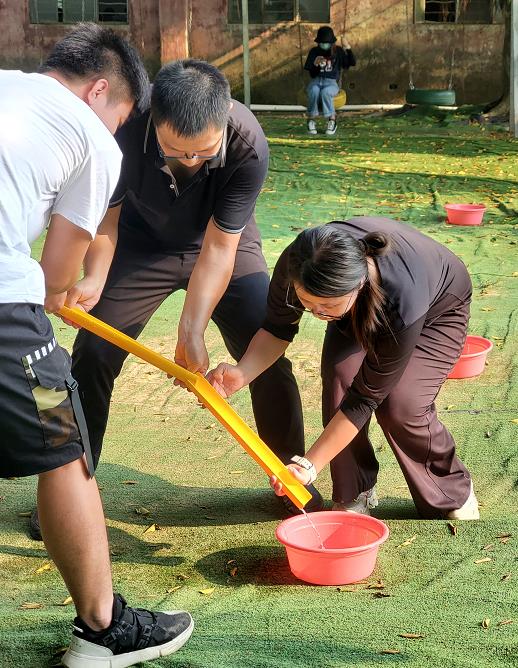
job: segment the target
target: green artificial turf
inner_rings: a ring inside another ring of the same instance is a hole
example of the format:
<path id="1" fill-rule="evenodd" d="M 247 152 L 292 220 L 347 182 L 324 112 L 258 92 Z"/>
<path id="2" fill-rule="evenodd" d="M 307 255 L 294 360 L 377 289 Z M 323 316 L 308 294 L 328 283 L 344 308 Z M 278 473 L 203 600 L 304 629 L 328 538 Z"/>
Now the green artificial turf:
<path id="1" fill-rule="evenodd" d="M 197 629 L 183 650 L 155 665 L 188 668 L 338 668 L 382 666 L 464 668 L 507 668 L 518 665 L 518 452 L 518 379 L 516 345 L 518 293 L 517 215 L 518 203 L 518 144 L 499 128 L 468 125 L 467 116 L 431 113 L 389 118 L 342 118 L 336 138 L 307 137 L 302 117 L 260 116 L 271 145 L 270 173 L 258 204 L 257 215 L 270 268 L 286 244 L 305 226 L 362 214 L 396 216 L 446 244 L 466 262 L 473 278 L 474 294 L 470 332 L 491 338 L 495 345 L 482 377 L 447 382 L 437 400 L 439 413 L 456 438 L 459 454 L 473 473 L 482 519 L 473 523 L 418 520 L 402 475 L 376 424 L 372 431 L 381 466 L 378 488 L 381 503 L 374 514 L 388 523 L 391 535 L 380 551 L 376 568 L 366 583 L 341 588 L 308 586 L 293 578 L 274 532 L 281 514 L 260 469 L 193 398 L 146 364 L 130 357 L 116 386 L 105 448 L 98 473 L 112 548 L 115 587 L 136 604 L 167 609 L 186 608 L 194 614 Z M 26 519 L 18 515 L 33 508 L 35 479 L 19 479 L 0 482 L 1 531 L 0 536 L 0 666 L 32 668 L 54 664 L 53 652 L 67 644 L 73 607 L 58 605 L 68 596 L 56 569 L 38 570 L 48 562 L 43 546 L 26 537 Z M 307 317 L 290 351 L 303 397 L 308 445 L 319 435 L 319 349 L 323 330 L 320 322 Z M 173 296 L 159 309 L 141 339 L 162 353 L 172 355 L 182 294 Z M 445 225 L 443 205 L 448 202 L 482 202 L 488 206 L 483 226 L 472 229 Z M 227 356 L 213 327 L 207 336 L 213 363 Z M 248 393 L 242 391 L 231 403 L 253 425 Z M 57 320 L 56 330 L 62 343 L 71 346 L 73 332 Z M 329 499 L 330 482 L 327 470 L 319 480 L 319 487 Z M 43 604 L 41 609 L 20 609 L 24 602 Z M 405 633 L 423 635 L 417 638 L 400 637 Z"/>

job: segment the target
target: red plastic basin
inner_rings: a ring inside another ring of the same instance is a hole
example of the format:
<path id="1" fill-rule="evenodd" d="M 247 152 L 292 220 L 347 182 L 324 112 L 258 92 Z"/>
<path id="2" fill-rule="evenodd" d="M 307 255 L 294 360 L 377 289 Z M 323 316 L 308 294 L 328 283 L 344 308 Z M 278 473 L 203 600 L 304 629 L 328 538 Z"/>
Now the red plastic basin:
<path id="1" fill-rule="evenodd" d="M 450 224 L 467 226 L 478 225 L 482 223 L 483 216 L 486 209 L 485 205 L 477 204 L 446 204 L 444 207 L 447 213 L 447 222 Z"/>
<path id="2" fill-rule="evenodd" d="M 493 347 L 493 343 L 489 340 L 483 337 L 474 335 L 468 335 L 465 342 L 463 350 L 459 359 L 448 376 L 449 379 L 466 378 L 477 376 L 481 374 L 484 369 L 487 356 Z"/>
<path id="3" fill-rule="evenodd" d="M 318 536 L 304 515 L 298 515 L 281 522 L 276 531 L 276 537 L 285 547 L 291 571 L 298 578 L 306 582 L 319 585 L 339 585 L 351 583 L 361 580 L 370 575 L 374 569 L 379 546 L 389 537 L 389 529 L 385 524 L 376 518 L 351 512 L 338 511 L 307 513 L 320 534 L 325 549 L 321 550 Z"/>

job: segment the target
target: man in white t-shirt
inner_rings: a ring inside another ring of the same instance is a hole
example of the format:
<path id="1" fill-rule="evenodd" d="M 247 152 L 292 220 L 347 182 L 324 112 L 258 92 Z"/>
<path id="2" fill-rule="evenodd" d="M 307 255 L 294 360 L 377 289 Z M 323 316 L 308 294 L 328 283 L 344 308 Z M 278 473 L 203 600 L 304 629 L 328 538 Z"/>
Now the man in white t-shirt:
<path id="1" fill-rule="evenodd" d="M 102 249 L 109 242 L 103 229 L 98 229 L 119 176 L 121 154 L 112 135 L 126 121 L 135 106 L 144 107 L 149 95 L 149 82 L 140 58 L 132 47 L 112 31 L 93 24 L 82 24 L 57 44 L 39 74 L 0 70 L 0 323 L 0 477 L 38 475 L 38 511 L 46 548 L 63 577 L 77 608 L 71 645 L 62 662 L 69 667 L 116 665 L 122 667 L 170 654 L 187 642 L 194 626 L 189 613 L 156 613 L 130 608 L 119 594 L 113 593 L 106 529 L 82 412 L 68 354 L 58 345 L 43 306 L 55 313 L 64 302 L 68 291 L 76 282 L 87 250 L 93 244 Z M 30 256 L 30 244 L 48 227 L 40 264 Z"/>

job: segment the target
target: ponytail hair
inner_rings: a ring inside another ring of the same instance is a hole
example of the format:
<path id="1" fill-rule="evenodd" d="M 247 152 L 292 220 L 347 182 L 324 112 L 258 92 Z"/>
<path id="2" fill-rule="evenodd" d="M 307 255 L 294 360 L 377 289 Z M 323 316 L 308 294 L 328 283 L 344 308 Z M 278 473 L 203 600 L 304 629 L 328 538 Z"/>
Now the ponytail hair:
<path id="1" fill-rule="evenodd" d="M 318 227 L 305 230 L 298 235 L 292 244 L 289 252 L 288 269 L 289 280 L 299 285 L 310 294 L 320 298 L 341 297 L 355 290 L 360 290 L 351 310 L 351 322 L 355 337 L 365 350 L 372 347 L 374 337 L 379 330 L 388 325 L 383 309 L 385 302 L 385 296 L 381 286 L 369 279 L 367 258 L 373 258 L 384 255 L 390 248 L 390 239 L 382 232 L 373 232 L 358 240 L 345 230 L 328 225 Z"/>

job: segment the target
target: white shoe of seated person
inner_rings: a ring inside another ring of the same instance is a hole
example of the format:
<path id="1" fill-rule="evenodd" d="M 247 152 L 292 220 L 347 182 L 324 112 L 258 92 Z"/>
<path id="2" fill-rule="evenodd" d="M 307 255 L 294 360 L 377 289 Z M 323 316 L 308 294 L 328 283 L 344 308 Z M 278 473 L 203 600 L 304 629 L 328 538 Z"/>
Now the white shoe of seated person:
<path id="1" fill-rule="evenodd" d="M 363 492 L 358 495 L 358 497 L 351 502 L 345 504 L 335 502 L 332 507 L 332 511 L 345 511 L 354 512 L 367 515 L 370 515 L 370 510 L 378 506 L 379 503 L 375 486 L 371 489 Z"/>
<path id="2" fill-rule="evenodd" d="M 308 133 L 311 135 L 316 135 L 317 133 L 317 128 L 316 121 L 312 119 L 307 120 L 307 125 Z"/>
<path id="3" fill-rule="evenodd" d="M 473 487 L 473 483 L 471 482 L 470 493 L 465 503 L 458 509 L 448 512 L 446 516 L 447 519 L 469 520 L 476 520 L 480 519 L 479 507 L 478 506 L 478 501 L 475 495 Z"/>
<path id="4" fill-rule="evenodd" d="M 336 119 L 329 119 L 327 125 L 326 131 L 326 135 L 331 136 L 335 134 L 337 130 L 337 124 Z"/>

